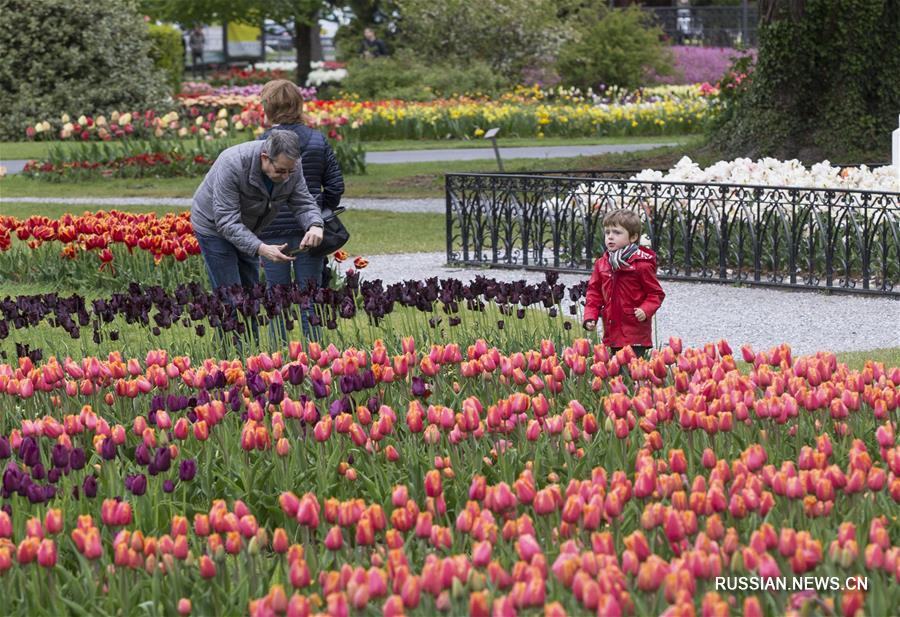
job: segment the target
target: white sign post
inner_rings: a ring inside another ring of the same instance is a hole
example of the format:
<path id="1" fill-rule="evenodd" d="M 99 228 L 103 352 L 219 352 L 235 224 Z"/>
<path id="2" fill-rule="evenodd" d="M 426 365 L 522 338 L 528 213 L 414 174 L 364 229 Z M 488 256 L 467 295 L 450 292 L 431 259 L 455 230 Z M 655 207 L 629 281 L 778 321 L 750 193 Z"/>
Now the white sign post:
<path id="1" fill-rule="evenodd" d="M 896 173 L 897 183 L 897 190 L 900 191 L 900 116 L 898 116 L 898 128 L 892 132 L 892 164 Z"/>

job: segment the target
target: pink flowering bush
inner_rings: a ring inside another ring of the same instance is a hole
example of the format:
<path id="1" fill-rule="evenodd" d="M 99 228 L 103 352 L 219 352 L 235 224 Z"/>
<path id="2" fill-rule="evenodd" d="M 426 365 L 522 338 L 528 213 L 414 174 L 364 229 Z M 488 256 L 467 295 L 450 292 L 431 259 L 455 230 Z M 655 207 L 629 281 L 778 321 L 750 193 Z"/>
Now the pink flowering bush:
<path id="1" fill-rule="evenodd" d="M 732 58 L 747 55 L 751 56 L 755 62 L 756 54 L 756 49 L 742 51 L 732 48 L 722 48 L 683 46 L 672 46 L 671 50 L 673 54 L 675 73 L 670 76 L 660 76 L 650 72 L 649 79 L 652 83 L 675 84 L 687 84 L 709 82 L 714 83 L 721 79 L 731 65 Z"/>

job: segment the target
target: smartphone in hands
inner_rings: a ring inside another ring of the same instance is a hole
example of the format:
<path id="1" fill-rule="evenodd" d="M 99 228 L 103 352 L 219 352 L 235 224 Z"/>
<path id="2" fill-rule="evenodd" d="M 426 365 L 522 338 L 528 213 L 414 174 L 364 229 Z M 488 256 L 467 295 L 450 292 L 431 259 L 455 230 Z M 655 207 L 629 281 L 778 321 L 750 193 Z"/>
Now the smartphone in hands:
<path id="1" fill-rule="evenodd" d="M 296 256 L 309 250 L 309 247 L 299 247 L 291 249 L 286 250 L 282 253 L 291 257 Z"/>

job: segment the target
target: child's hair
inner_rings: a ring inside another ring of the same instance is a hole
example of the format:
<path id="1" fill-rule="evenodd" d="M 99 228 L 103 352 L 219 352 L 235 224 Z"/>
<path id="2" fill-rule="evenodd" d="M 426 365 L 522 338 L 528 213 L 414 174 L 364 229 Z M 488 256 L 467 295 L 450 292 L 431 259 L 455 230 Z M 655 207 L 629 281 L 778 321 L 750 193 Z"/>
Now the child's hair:
<path id="1" fill-rule="evenodd" d="M 618 209 L 612 211 L 605 215 L 603 222 L 603 227 L 616 226 L 620 226 L 628 232 L 629 237 L 640 236 L 642 225 L 639 215 L 632 210 L 626 209 Z"/>
<path id="2" fill-rule="evenodd" d="M 260 94 L 261 102 L 270 124 L 287 124 L 300 123 L 302 120 L 303 100 L 296 85 L 290 81 L 282 79 L 268 81 L 263 87 Z"/>

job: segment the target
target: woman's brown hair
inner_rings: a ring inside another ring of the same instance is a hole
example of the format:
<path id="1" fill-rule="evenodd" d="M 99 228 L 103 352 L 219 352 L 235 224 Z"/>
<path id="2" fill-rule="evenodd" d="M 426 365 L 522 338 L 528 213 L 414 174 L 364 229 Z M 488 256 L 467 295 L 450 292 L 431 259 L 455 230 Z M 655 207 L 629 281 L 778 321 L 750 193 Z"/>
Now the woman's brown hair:
<path id="1" fill-rule="evenodd" d="M 273 125 L 302 123 L 303 112 L 303 100 L 296 85 L 288 80 L 279 79 L 270 81 L 263 86 L 260 96 L 262 105 L 269 122 Z"/>

